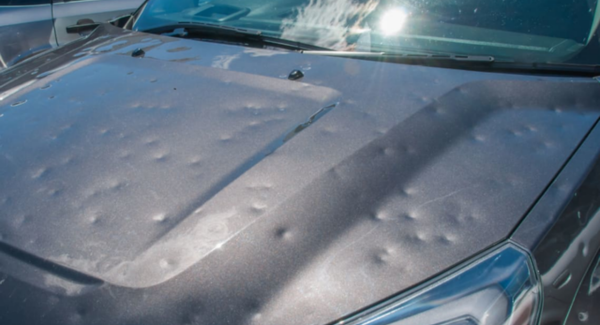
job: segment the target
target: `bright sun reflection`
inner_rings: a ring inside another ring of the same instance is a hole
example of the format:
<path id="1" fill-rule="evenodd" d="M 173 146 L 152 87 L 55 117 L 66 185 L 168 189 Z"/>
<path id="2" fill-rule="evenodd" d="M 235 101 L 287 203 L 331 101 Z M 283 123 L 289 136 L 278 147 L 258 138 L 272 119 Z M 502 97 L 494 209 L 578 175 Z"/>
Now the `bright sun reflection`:
<path id="1" fill-rule="evenodd" d="M 402 29 L 407 18 L 408 14 L 404 10 L 395 8 L 397 9 L 392 9 L 386 12 L 382 17 L 380 21 L 380 27 L 384 34 L 389 35 L 397 33 Z"/>

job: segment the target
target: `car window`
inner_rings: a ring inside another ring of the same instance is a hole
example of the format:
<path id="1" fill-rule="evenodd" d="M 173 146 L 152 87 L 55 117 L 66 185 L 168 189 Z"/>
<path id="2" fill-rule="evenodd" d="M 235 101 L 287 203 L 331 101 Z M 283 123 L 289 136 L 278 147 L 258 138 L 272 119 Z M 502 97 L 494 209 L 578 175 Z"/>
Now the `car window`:
<path id="1" fill-rule="evenodd" d="M 24 6 L 33 5 L 50 4 L 50 0 L 0 0 L 0 6 Z"/>
<path id="2" fill-rule="evenodd" d="M 149 0 L 136 18 L 134 29 L 141 31 L 180 22 L 201 22 L 257 30 L 264 34 L 332 49 L 345 51 L 471 55 L 488 55 L 500 60 L 515 62 L 568 62 L 585 49 L 592 52 L 592 63 L 598 64 L 598 38 L 595 33 L 600 21 L 600 2 L 583 0 L 497 0 L 273 0 Z"/>

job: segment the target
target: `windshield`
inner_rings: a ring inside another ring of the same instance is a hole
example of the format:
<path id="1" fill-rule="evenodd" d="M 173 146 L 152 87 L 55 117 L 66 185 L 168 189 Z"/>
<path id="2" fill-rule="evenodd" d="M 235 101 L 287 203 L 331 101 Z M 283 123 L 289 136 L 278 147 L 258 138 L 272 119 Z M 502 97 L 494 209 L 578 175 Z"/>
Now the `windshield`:
<path id="1" fill-rule="evenodd" d="M 596 30 L 600 19 L 599 0 L 212 0 L 149 0 L 136 15 L 133 29 L 142 31 L 183 22 L 200 22 L 256 30 L 266 35 L 341 51 L 478 55 L 487 55 L 510 62 L 563 62 L 585 64 L 600 64 L 600 46 Z"/>

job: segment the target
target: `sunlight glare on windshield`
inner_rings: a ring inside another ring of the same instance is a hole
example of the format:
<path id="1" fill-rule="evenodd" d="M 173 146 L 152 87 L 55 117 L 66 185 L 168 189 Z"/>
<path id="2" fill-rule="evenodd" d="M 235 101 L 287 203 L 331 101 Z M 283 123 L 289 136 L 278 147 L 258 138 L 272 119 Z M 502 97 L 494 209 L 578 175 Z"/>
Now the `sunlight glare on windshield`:
<path id="1" fill-rule="evenodd" d="M 404 9 L 398 8 L 393 9 L 389 10 L 382 15 L 380 22 L 380 27 L 384 34 L 388 35 L 392 35 L 397 33 L 401 31 L 405 23 L 408 15 Z"/>

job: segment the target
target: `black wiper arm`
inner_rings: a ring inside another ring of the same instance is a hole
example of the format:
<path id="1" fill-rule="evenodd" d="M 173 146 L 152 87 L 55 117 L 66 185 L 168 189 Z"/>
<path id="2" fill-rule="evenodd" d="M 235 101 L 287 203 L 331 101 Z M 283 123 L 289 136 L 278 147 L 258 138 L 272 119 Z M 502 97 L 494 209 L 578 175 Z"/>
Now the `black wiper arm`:
<path id="1" fill-rule="evenodd" d="M 472 64 L 490 64 L 495 62 L 495 58 L 491 56 L 482 56 L 445 54 L 397 53 L 375 52 L 345 51 L 322 51 L 304 50 L 303 54 L 322 55 L 344 57 L 352 58 L 377 60 L 404 63 L 422 63 L 426 64 L 429 63 L 444 64 L 445 61 L 449 64 L 463 63 Z"/>
<path id="2" fill-rule="evenodd" d="M 306 54 L 334 56 L 399 63 L 440 67 L 484 71 L 544 74 L 560 75 L 581 76 L 600 76 L 600 65 L 589 65 L 562 63 L 537 63 L 517 62 L 498 60 L 491 56 L 455 55 L 433 54 L 396 53 L 374 52 L 317 51 L 301 51 Z"/>
<path id="3" fill-rule="evenodd" d="M 258 42 L 267 45 L 284 48 L 292 50 L 304 50 L 327 51 L 330 49 L 296 41 L 284 39 L 272 36 L 265 35 L 260 31 L 230 26 L 201 22 L 179 22 L 179 23 L 146 30 L 142 30 L 145 32 L 177 37 L 200 36 L 212 39 L 225 39 L 232 38 L 252 42 Z"/>
<path id="4" fill-rule="evenodd" d="M 534 73 L 540 73 L 559 74 L 583 76 L 589 76 L 594 77 L 600 75 L 600 65 L 577 64 L 565 63 L 531 63 L 509 62 L 498 62 L 495 66 L 496 69 L 510 70 L 515 71 L 526 71 Z"/>

